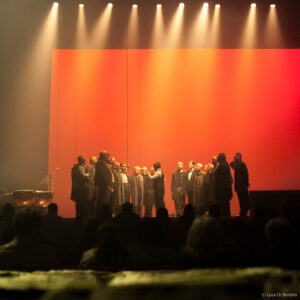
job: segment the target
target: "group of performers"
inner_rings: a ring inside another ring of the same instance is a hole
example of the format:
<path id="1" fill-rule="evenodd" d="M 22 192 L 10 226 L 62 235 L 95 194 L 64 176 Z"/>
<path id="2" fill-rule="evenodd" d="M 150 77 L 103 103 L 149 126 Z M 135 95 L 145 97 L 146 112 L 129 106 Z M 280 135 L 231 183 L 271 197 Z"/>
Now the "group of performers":
<path id="1" fill-rule="evenodd" d="M 122 205 L 127 202 L 131 202 L 135 213 L 141 216 L 143 207 L 145 207 L 145 217 L 151 217 L 153 205 L 157 211 L 160 207 L 165 207 L 164 197 L 165 191 L 165 179 L 160 162 L 156 162 L 150 170 L 144 167 L 135 166 L 131 175 L 128 174 L 129 165 L 123 162 L 119 163 L 105 151 L 101 151 L 98 160 L 94 155 L 90 159 L 88 166 L 83 156 L 78 156 L 78 163 L 74 165 L 71 172 L 72 184 L 71 198 L 76 204 L 76 217 L 88 218 L 94 216 L 96 210 L 104 204 L 108 204 L 114 214 L 120 213 Z M 212 157 L 212 162 L 204 166 L 200 163 L 196 163 L 192 160 L 188 162 L 188 170 L 185 172 L 183 162 L 179 161 L 177 170 L 172 175 L 171 190 L 177 216 L 182 216 L 187 197 L 188 203 L 194 206 L 196 215 L 202 215 L 213 205 L 218 205 L 222 216 L 230 216 L 230 201 L 233 196 L 232 189 L 233 179 L 230 170 L 230 166 L 234 171 L 234 187 L 239 199 L 241 216 L 246 216 L 250 207 L 248 190 L 249 184 L 249 177 L 247 167 L 243 161 L 241 153 L 236 153 L 233 161 L 229 164 L 224 153 Z"/>

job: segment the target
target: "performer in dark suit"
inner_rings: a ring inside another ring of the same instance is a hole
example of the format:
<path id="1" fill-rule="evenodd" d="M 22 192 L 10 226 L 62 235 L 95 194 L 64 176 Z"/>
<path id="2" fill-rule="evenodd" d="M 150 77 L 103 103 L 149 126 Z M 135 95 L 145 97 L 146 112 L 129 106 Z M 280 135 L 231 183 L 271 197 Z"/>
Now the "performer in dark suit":
<path id="1" fill-rule="evenodd" d="M 239 201 L 240 209 L 240 216 L 247 216 L 247 213 L 250 208 L 249 194 L 248 189 L 249 185 L 249 177 L 248 170 L 246 165 L 242 160 L 242 156 L 239 152 L 234 155 L 234 161 L 231 162 L 230 165 L 234 171 L 234 186 L 235 190 L 237 193 Z"/>
<path id="2" fill-rule="evenodd" d="M 171 186 L 172 198 L 174 201 L 175 206 L 176 214 L 178 217 L 182 215 L 184 210 L 186 195 L 186 173 L 183 169 L 183 162 L 179 161 L 178 164 L 178 168 L 172 175 Z"/>
<path id="3" fill-rule="evenodd" d="M 155 195 L 155 199 L 154 204 L 157 212 L 158 209 L 162 207 L 165 207 L 164 199 L 165 187 L 164 179 L 164 175 L 161 169 L 161 165 L 160 162 L 157 162 L 153 164 L 153 166 L 155 173 L 152 175 L 151 176 L 148 172 L 149 177 L 153 180 L 153 183 Z"/>
<path id="4" fill-rule="evenodd" d="M 114 173 L 115 182 L 113 185 L 114 192 L 113 199 L 113 212 L 115 215 L 120 213 L 122 204 L 121 201 L 121 182 L 120 167 L 120 163 L 114 160 L 112 168 L 113 175 Z"/>
<path id="5" fill-rule="evenodd" d="M 131 202 L 130 201 L 130 187 L 129 176 L 127 172 L 127 164 L 123 162 L 120 164 L 121 170 L 120 169 L 121 183 L 121 206 L 125 203 Z"/>
<path id="6" fill-rule="evenodd" d="M 95 166 L 97 162 L 97 160 L 96 156 L 92 156 L 90 159 L 90 161 L 86 168 L 86 173 L 90 175 L 88 180 L 86 184 L 87 186 L 87 212 L 89 217 L 94 217 L 95 215 L 95 207 L 96 197 L 95 182 L 94 184 L 95 178 Z"/>
<path id="7" fill-rule="evenodd" d="M 103 204 L 107 204 L 111 206 L 111 198 L 113 191 L 114 193 L 113 187 L 113 183 L 115 183 L 115 179 L 110 166 L 110 155 L 105 151 L 101 151 L 103 152 L 100 152 L 99 158 L 96 165 L 95 172 L 95 184 L 98 188 L 99 190 L 98 192 L 97 207 L 101 206 Z"/>
<path id="8" fill-rule="evenodd" d="M 218 165 L 215 170 L 215 178 L 214 191 L 216 202 L 221 208 L 221 215 L 224 216 L 229 217 L 230 215 L 230 201 L 233 195 L 232 192 L 232 182 L 233 182 L 231 174 L 229 165 L 226 159 L 226 155 L 224 153 L 220 153 L 217 158 L 218 164 Z"/>
<path id="9" fill-rule="evenodd" d="M 130 176 L 131 192 L 131 196 L 133 207 L 133 212 L 140 216 L 142 215 L 142 209 L 144 202 L 144 194 L 143 177 L 140 173 L 140 167 L 136 166 L 135 168 L 134 166 L 133 172 L 134 172 L 132 176 Z"/>
<path id="10" fill-rule="evenodd" d="M 201 163 L 197 163 L 196 167 L 195 176 L 194 188 L 193 203 L 194 208 L 196 216 L 197 215 L 203 215 L 208 208 L 206 203 L 205 202 L 205 193 L 204 186 L 205 174 L 202 170 L 203 166 Z"/>
<path id="11" fill-rule="evenodd" d="M 87 214 L 87 204 L 88 192 L 87 183 L 89 179 L 90 175 L 85 171 L 85 159 L 83 156 L 79 156 L 78 159 L 78 164 L 75 164 L 72 168 L 71 173 L 72 185 L 71 196 L 71 200 L 75 201 L 76 205 L 76 218 L 81 218 L 86 219 L 88 215 Z"/>
<path id="12" fill-rule="evenodd" d="M 154 198 L 155 192 L 154 194 L 153 180 L 149 177 L 147 168 L 143 166 L 142 171 L 143 180 L 144 188 L 144 195 L 145 217 L 152 217 L 152 211 L 154 202 Z"/>
<path id="13" fill-rule="evenodd" d="M 195 184 L 195 173 L 196 175 L 195 168 L 195 161 L 191 160 L 188 163 L 189 170 L 186 173 L 186 185 L 187 189 L 186 190 L 189 204 L 193 205 L 194 188 Z"/>

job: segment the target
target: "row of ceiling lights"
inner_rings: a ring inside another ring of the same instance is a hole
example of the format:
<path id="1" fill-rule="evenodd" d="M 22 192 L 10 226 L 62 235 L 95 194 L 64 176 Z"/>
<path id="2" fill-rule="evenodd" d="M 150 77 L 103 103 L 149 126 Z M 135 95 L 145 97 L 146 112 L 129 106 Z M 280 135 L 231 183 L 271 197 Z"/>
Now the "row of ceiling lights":
<path id="1" fill-rule="evenodd" d="M 54 2 L 53 5 L 54 7 L 58 7 L 59 5 L 59 3 L 58 2 Z M 181 2 L 180 4 L 179 2 L 179 7 L 183 7 L 182 8 L 186 5 L 185 4 Z M 204 7 L 208 7 L 210 5 L 207 2 L 203 4 Z M 139 6 L 136 4 L 132 4 L 133 9 L 134 8 L 136 8 Z M 161 8 L 162 6 L 162 4 L 157 4 L 156 6 L 157 8 Z M 216 9 L 217 8 L 219 8 L 222 6 L 219 4 L 215 4 Z M 274 4 L 270 4 L 271 9 L 272 8 L 274 8 L 277 6 Z M 83 8 L 85 4 L 81 3 L 79 5 L 80 8 Z M 256 7 L 256 3 L 251 3 L 251 7 Z M 108 7 L 113 7 L 113 5 L 112 3 L 108 3 Z"/>

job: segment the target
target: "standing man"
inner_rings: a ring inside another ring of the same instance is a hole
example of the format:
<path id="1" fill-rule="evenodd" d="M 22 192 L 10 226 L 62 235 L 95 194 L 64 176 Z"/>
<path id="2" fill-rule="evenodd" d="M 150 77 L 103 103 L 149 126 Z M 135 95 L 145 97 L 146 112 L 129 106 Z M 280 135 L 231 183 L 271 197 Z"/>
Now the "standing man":
<path id="1" fill-rule="evenodd" d="M 86 219 L 88 215 L 87 214 L 87 200 L 88 194 L 87 183 L 89 179 L 90 175 L 86 172 L 85 168 L 85 164 L 86 160 L 83 156 L 78 156 L 77 161 L 78 159 L 78 163 L 73 165 L 71 172 L 72 185 L 71 196 L 71 200 L 73 200 L 76 204 L 76 218 L 81 218 Z"/>
<path id="2" fill-rule="evenodd" d="M 249 177 L 248 170 L 246 164 L 242 161 L 242 157 L 241 153 L 237 153 L 234 155 L 234 159 L 235 160 L 230 163 L 231 168 L 234 170 L 234 188 L 237 193 L 239 201 L 240 209 L 240 216 L 247 216 L 247 213 L 250 208 L 250 205 L 248 189 L 250 184 L 249 183 Z"/>
<path id="3" fill-rule="evenodd" d="M 198 215 L 203 215 L 208 208 L 206 203 L 205 202 L 205 193 L 204 186 L 205 174 L 202 170 L 203 166 L 201 163 L 197 163 L 196 167 L 195 176 L 194 194 L 193 199 L 193 205 L 195 210 L 195 214 Z"/>
<path id="4" fill-rule="evenodd" d="M 143 177 L 140 173 L 140 169 L 141 170 L 139 166 L 135 166 L 133 170 L 133 174 L 130 178 L 131 186 L 131 195 L 134 213 L 135 213 L 141 217 L 142 213 L 142 207 L 144 203 L 144 194 Z"/>
<path id="5" fill-rule="evenodd" d="M 114 175 L 115 181 L 115 182 L 113 186 L 114 191 L 113 204 L 113 212 L 115 215 L 120 213 L 121 211 L 121 180 L 120 167 L 120 163 L 115 160 L 113 162 L 112 171 Z"/>
<path id="6" fill-rule="evenodd" d="M 95 184 L 98 188 L 99 190 L 98 192 L 97 207 L 99 207 L 103 204 L 107 204 L 111 206 L 111 201 L 112 193 L 114 192 L 113 187 L 114 182 L 115 184 L 115 179 L 110 166 L 111 161 L 110 158 L 110 154 L 105 151 L 101 151 L 103 152 L 100 152 L 98 161 L 96 165 L 95 172 Z"/>
<path id="7" fill-rule="evenodd" d="M 131 202 L 130 201 L 130 188 L 129 177 L 127 173 L 127 164 L 123 162 L 120 164 L 121 170 L 120 169 L 121 183 L 121 206 L 125 203 Z"/>
<path id="8" fill-rule="evenodd" d="M 178 165 L 178 169 L 172 174 L 171 186 L 172 198 L 174 201 L 176 213 L 177 217 L 183 215 L 184 205 L 185 207 L 186 191 L 186 173 L 183 169 L 183 162 L 180 161 L 176 164 Z"/>
<path id="9" fill-rule="evenodd" d="M 162 207 L 165 207 L 164 198 L 165 188 L 164 175 L 161 169 L 161 165 L 160 162 L 157 162 L 153 164 L 154 172 L 153 176 L 149 174 L 149 176 L 153 181 L 154 190 L 155 196 L 154 204 L 157 212 L 158 209 Z"/>
<path id="10" fill-rule="evenodd" d="M 143 166 L 142 171 L 143 180 L 144 188 L 144 195 L 145 217 L 152 217 L 152 211 L 154 202 L 154 198 L 155 192 L 154 194 L 153 180 L 149 177 L 147 168 Z"/>
<path id="11" fill-rule="evenodd" d="M 218 164 L 218 165 L 215 170 L 215 174 L 214 193 L 217 204 L 220 205 L 221 211 L 221 215 L 226 217 L 230 217 L 230 201 L 233 195 L 232 192 L 232 178 L 229 165 L 226 159 L 226 155 L 224 153 L 220 153 L 217 158 Z"/>
<path id="12" fill-rule="evenodd" d="M 95 182 L 95 166 L 97 162 L 97 160 L 96 156 L 92 156 L 90 159 L 90 161 L 86 168 L 86 173 L 90 175 L 88 180 L 87 183 L 87 213 L 89 217 L 94 217 L 95 215 L 95 205 L 96 199 Z"/>
<path id="13" fill-rule="evenodd" d="M 189 170 L 186 173 L 186 183 L 187 189 L 186 191 L 188 199 L 188 204 L 194 205 L 193 204 L 194 189 L 195 183 L 195 173 L 196 175 L 195 168 L 195 161 L 191 160 L 188 163 Z"/>

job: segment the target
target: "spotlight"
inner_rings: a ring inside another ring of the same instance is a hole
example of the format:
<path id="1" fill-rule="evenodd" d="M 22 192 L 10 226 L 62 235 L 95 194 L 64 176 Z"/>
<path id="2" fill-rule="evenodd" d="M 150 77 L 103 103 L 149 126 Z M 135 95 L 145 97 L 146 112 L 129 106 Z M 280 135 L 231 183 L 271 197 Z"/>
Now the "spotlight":
<path id="1" fill-rule="evenodd" d="M 220 4 L 216 4 L 215 7 L 216 8 L 220 8 L 222 6 Z"/>
<path id="2" fill-rule="evenodd" d="M 251 6 L 253 8 L 257 7 L 256 6 L 256 3 L 252 3 Z"/>
<path id="3" fill-rule="evenodd" d="M 157 8 L 161 8 L 162 6 L 162 4 L 157 4 L 156 6 Z"/>
<path id="4" fill-rule="evenodd" d="M 57 8 L 59 5 L 59 3 L 58 2 L 54 2 L 53 5 L 53 7 Z"/>
<path id="5" fill-rule="evenodd" d="M 208 7 L 208 3 L 206 1 L 203 5 L 204 8 L 207 8 Z"/>
<path id="6" fill-rule="evenodd" d="M 275 4 L 271 4 L 270 6 L 271 8 L 275 8 L 277 6 Z"/>
<path id="7" fill-rule="evenodd" d="M 108 3 L 108 7 L 111 8 L 113 7 L 113 4 L 112 3 Z"/>
<path id="8" fill-rule="evenodd" d="M 179 5 L 180 8 L 183 8 L 185 6 L 184 3 L 181 2 Z"/>
<path id="9" fill-rule="evenodd" d="M 82 4 L 79 4 L 79 7 L 82 8 L 84 7 L 84 4 L 80 3 Z"/>
<path id="10" fill-rule="evenodd" d="M 139 6 L 137 4 L 133 4 L 132 6 L 133 8 L 137 8 Z"/>

